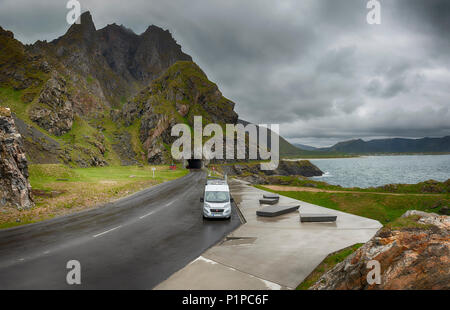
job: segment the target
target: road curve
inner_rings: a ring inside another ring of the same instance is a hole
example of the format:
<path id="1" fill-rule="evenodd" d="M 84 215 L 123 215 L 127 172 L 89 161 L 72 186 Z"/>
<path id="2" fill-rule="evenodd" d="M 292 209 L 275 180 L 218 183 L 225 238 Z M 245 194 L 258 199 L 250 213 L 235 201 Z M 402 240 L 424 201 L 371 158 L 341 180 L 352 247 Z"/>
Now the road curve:
<path id="1" fill-rule="evenodd" d="M 190 262 L 241 224 L 239 217 L 234 206 L 231 220 L 207 221 L 202 220 L 199 198 L 203 192 L 206 175 L 204 171 L 193 171 L 182 178 L 155 186 L 99 208 L 78 213 L 43 222 L 0 231 L 0 289 L 151 289 Z M 67 285 L 66 276 L 69 271 L 65 266 L 69 260 L 78 260 L 81 265 L 81 285 Z"/>

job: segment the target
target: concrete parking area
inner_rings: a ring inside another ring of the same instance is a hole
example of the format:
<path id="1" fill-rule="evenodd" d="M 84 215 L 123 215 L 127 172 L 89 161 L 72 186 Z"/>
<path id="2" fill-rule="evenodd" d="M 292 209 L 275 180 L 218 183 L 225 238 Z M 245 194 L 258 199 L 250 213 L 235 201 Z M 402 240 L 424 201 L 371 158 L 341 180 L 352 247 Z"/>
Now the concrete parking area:
<path id="1" fill-rule="evenodd" d="M 357 243 L 366 243 L 382 225 L 377 221 L 354 215 L 325 208 L 286 197 L 281 196 L 279 204 L 288 205 L 300 205 L 299 211 L 273 218 L 258 217 L 255 212 L 261 208 L 259 200 L 266 192 L 255 188 L 241 181 L 234 180 L 230 182 L 231 192 L 244 218 L 247 222 L 234 231 L 221 242 L 208 250 L 200 257 L 154 288 L 157 289 L 274 289 L 293 289 L 307 277 L 328 254 Z M 337 221 L 333 223 L 300 223 L 299 212 L 337 215 Z"/>

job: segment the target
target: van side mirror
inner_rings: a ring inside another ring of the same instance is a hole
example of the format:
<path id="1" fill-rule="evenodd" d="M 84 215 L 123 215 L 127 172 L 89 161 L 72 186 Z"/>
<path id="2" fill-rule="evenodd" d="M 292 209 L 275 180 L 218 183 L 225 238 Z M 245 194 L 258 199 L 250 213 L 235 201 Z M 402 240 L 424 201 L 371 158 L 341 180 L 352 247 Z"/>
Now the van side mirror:
<path id="1" fill-rule="evenodd" d="M 234 202 L 234 198 L 231 197 L 230 200 L 230 202 Z"/>
<path id="2" fill-rule="evenodd" d="M 204 198 L 202 196 L 200 199 L 200 202 L 204 202 Z"/>

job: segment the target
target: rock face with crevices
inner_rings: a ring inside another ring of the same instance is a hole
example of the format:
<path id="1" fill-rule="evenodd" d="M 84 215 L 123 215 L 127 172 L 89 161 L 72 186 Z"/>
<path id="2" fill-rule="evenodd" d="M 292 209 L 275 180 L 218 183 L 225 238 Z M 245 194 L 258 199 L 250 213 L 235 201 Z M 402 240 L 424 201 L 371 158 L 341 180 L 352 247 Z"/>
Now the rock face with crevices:
<path id="1" fill-rule="evenodd" d="M 39 96 L 38 102 L 39 104 L 30 111 L 30 119 L 41 127 L 45 129 L 53 135 L 60 136 L 70 131 L 72 127 L 74 119 L 74 113 L 73 106 L 66 88 L 66 81 L 55 73 L 46 83 Z"/>
<path id="2" fill-rule="evenodd" d="M 33 200 L 31 194 L 31 187 L 28 178 L 28 166 L 26 157 L 23 148 L 22 137 L 17 131 L 11 113 L 9 109 L 0 107 L 0 207 L 6 206 L 10 207 L 14 207 L 18 209 L 27 209 L 33 207 Z"/>
<path id="3" fill-rule="evenodd" d="M 169 147 L 178 137 L 171 136 L 171 129 L 177 124 L 186 124 L 193 128 L 195 116 L 202 116 L 203 124 L 213 123 L 222 125 L 229 124 L 236 124 L 238 116 L 234 109 L 235 104 L 223 96 L 216 84 L 210 81 L 202 70 L 194 63 L 190 61 L 178 61 L 157 79 L 151 82 L 150 85 L 123 106 L 121 116 L 126 126 L 130 126 L 135 121 L 140 121 L 139 137 L 144 148 L 147 152 L 147 162 L 155 164 L 168 163 L 172 162 Z"/>
<path id="4" fill-rule="evenodd" d="M 370 289 L 391 290 L 450 289 L 450 217 L 436 214 L 417 211 L 412 210 L 402 215 L 402 220 L 410 220 L 414 225 L 393 229 L 383 228 L 366 244 L 322 276 L 311 288 L 317 290 L 337 290 Z M 380 263 L 381 271 L 381 284 L 369 284 L 367 280 L 368 269 L 366 264 L 372 260 L 376 260 Z"/>

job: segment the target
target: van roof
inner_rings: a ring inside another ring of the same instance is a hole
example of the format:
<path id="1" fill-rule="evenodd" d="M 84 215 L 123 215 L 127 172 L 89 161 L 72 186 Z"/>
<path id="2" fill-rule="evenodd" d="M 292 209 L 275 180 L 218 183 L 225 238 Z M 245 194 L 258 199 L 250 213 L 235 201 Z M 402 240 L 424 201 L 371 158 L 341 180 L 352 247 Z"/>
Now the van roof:
<path id="1" fill-rule="evenodd" d="M 207 180 L 206 184 L 209 185 L 227 185 L 227 181 L 223 179 L 214 178 L 212 179 L 207 179 Z"/>
<path id="2" fill-rule="evenodd" d="M 224 184 L 217 185 L 215 184 L 213 185 L 209 184 L 205 186 L 205 191 L 225 191 L 229 192 L 229 188 L 228 185 Z"/>

